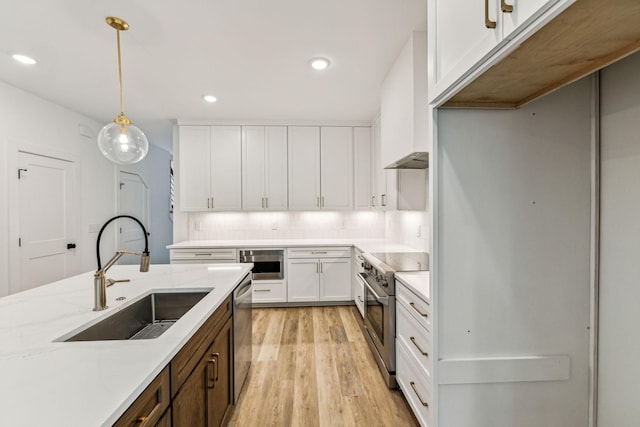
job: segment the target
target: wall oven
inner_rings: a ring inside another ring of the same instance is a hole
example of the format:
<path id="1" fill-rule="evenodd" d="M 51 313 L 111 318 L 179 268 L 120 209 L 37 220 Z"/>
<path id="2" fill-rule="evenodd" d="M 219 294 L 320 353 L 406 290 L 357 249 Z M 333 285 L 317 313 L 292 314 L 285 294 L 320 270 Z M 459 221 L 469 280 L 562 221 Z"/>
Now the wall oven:
<path id="1" fill-rule="evenodd" d="M 252 273 L 254 281 L 261 280 L 284 280 L 284 249 L 243 249 L 239 251 L 239 261 L 242 263 L 253 263 Z"/>

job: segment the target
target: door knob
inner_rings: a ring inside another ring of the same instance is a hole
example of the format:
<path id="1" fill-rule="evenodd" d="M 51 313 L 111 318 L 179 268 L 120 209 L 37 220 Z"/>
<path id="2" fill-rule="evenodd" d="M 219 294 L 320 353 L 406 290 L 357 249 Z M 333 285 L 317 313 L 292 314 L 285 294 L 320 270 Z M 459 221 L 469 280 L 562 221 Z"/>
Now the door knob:
<path id="1" fill-rule="evenodd" d="M 67 249 L 74 249 L 76 248 L 76 244 L 74 243 L 68 243 L 67 245 Z"/>

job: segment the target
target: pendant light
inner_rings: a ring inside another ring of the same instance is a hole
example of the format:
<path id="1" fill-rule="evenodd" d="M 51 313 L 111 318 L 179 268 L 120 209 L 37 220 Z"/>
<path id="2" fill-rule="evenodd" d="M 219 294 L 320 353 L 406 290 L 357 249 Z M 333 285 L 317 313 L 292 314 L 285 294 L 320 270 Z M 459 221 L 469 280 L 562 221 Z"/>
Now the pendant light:
<path id="1" fill-rule="evenodd" d="M 103 155 L 113 162 L 120 164 L 131 164 L 136 163 L 143 159 L 147 154 L 149 149 L 149 144 L 146 136 L 138 127 L 134 126 L 124 112 L 120 39 L 120 31 L 125 31 L 129 29 L 129 24 L 120 18 L 112 17 L 106 17 L 107 24 L 116 30 L 117 34 L 118 67 L 120 91 L 120 114 L 110 123 L 103 127 L 98 136 L 98 146 Z"/>

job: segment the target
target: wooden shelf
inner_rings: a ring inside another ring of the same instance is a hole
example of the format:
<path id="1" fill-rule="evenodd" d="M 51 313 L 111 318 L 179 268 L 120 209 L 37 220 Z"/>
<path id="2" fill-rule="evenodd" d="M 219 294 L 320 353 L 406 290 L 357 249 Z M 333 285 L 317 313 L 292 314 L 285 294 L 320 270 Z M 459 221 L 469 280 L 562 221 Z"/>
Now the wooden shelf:
<path id="1" fill-rule="evenodd" d="M 640 49 L 640 2 L 636 0 L 577 0 L 574 4 L 538 31 L 502 60 L 494 65 L 464 88 L 442 106 L 446 108 L 516 108 L 556 90 L 635 52 Z"/>

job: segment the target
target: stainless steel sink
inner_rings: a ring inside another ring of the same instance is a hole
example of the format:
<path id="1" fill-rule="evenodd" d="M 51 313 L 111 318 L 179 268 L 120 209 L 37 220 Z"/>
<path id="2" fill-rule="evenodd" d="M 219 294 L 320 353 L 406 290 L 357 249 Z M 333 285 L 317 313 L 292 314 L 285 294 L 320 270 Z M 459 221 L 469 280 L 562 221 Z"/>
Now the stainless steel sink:
<path id="1" fill-rule="evenodd" d="M 65 342 L 82 341 L 128 340 L 157 338 L 209 293 L 212 289 L 194 291 L 168 292 L 154 292 L 116 312 L 97 323 L 68 338 L 61 339 Z"/>

